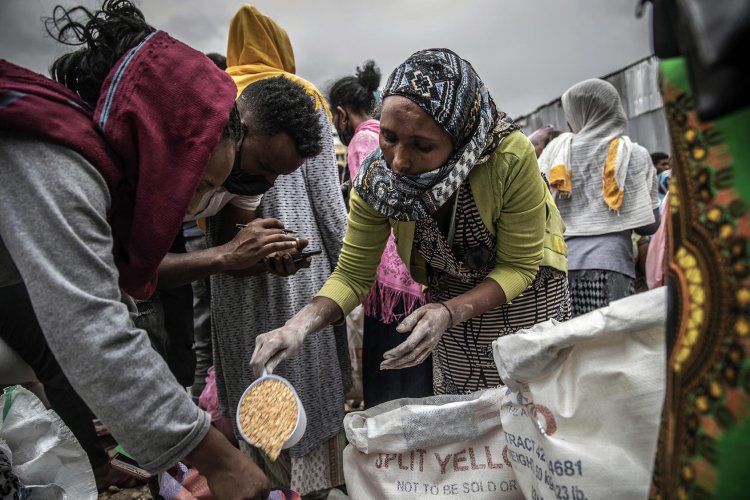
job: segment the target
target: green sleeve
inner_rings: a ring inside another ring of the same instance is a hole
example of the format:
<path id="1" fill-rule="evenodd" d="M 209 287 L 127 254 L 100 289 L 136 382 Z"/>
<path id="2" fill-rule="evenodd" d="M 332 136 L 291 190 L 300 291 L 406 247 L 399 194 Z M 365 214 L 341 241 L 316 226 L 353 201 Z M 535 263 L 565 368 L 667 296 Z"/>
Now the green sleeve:
<path id="1" fill-rule="evenodd" d="M 500 285 L 509 301 L 516 297 L 531 284 L 543 259 L 546 216 L 545 193 L 547 189 L 539 172 L 534 151 L 529 142 L 522 135 L 508 137 L 500 146 L 500 160 L 502 168 L 496 170 L 496 196 L 500 198 L 495 218 L 497 241 L 496 265 L 488 276 Z"/>
<path id="2" fill-rule="evenodd" d="M 346 317 L 357 305 L 363 302 L 376 278 L 376 272 L 384 249 L 391 232 L 391 227 L 388 219 L 378 213 L 358 196 L 355 190 L 351 190 L 350 208 L 347 227 L 342 249 L 335 269 L 317 295 L 329 298 L 338 304 Z"/>

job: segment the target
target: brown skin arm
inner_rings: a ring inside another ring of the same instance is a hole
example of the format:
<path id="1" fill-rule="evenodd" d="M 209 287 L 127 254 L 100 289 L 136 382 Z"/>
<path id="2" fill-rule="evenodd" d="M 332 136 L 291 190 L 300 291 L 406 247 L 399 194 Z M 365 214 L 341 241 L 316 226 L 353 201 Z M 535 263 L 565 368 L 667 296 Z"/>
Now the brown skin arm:
<path id="1" fill-rule="evenodd" d="M 255 274 L 266 271 L 265 258 L 276 252 L 291 251 L 298 247 L 297 239 L 283 233 L 281 222 L 275 219 L 256 219 L 245 228 L 237 231 L 233 238 L 221 245 L 203 250 L 181 254 L 171 253 L 166 255 L 159 267 L 159 288 L 170 288 L 189 283 L 197 279 L 201 279 L 213 274 L 228 272 Z"/>
<path id="2" fill-rule="evenodd" d="M 213 497 L 218 500 L 265 499 L 269 493 L 270 484 L 263 472 L 237 449 L 233 447 L 219 431 L 212 427 L 202 441 L 183 459 L 186 463 L 197 468 L 207 479 L 208 485 Z"/>
<path id="3" fill-rule="evenodd" d="M 321 330 L 331 324 L 339 322 L 343 319 L 343 313 L 340 307 L 332 300 L 326 297 L 314 297 L 312 301 L 286 322 L 282 327 L 260 335 L 256 339 L 256 347 L 251 359 L 251 365 L 256 375 L 260 375 L 265 367 L 269 373 L 282 361 L 296 354 L 302 346 L 307 335 Z"/>

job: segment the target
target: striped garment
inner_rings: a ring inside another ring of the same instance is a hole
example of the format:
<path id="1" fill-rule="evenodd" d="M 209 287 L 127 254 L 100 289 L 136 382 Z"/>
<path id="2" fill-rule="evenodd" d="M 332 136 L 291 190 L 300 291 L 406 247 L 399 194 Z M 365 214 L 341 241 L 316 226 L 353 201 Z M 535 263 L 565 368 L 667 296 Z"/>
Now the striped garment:
<path id="1" fill-rule="evenodd" d="M 311 266 L 288 278 L 265 273 L 249 277 L 220 274 L 211 276 L 212 333 L 218 397 L 222 413 L 234 420 L 237 404 L 243 392 L 255 378 L 249 364 L 258 335 L 279 327 L 309 302 L 331 273 L 340 252 L 346 224 L 346 212 L 340 189 L 331 139 L 323 142 L 323 150 L 318 156 L 306 160 L 300 168 L 290 175 L 280 176 L 272 189 L 265 193 L 257 213 L 258 217 L 276 217 L 311 241 L 308 247 L 323 250 L 322 254 L 312 258 Z M 288 379 L 298 392 L 307 413 L 307 429 L 302 440 L 288 451 L 294 460 L 303 458 L 343 431 L 344 395 L 351 383 L 351 377 L 345 328 L 327 327 L 306 339 L 303 348 L 294 356 L 278 365 L 275 373 Z M 318 110 L 323 137 L 331 137 L 331 125 L 324 111 Z M 219 220 L 209 220 L 209 243 L 216 244 Z"/>
<path id="2" fill-rule="evenodd" d="M 541 267 L 531 285 L 510 303 L 503 305 L 453 327 L 443 335 L 433 355 L 433 386 L 435 394 L 455 394 L 468 393 L 502 384 L 493 359 L 491 342 L 500 336 L 510 334 L 551 318 L 564 321 L 571 317 L 570 301 L 565 273 L 549 267 Z M 464 182 L 458 193 L 452 245 L 447 241 L 432 218 L 417 222 L 415 240 L 418 251 L 431 267 L 429 291 L 433 303 L 447 300 L 470 290 L 483 281 L 495 264 L 494 258 L 497 241 L 483 223 L 472 195 L 470 183 Z"/>

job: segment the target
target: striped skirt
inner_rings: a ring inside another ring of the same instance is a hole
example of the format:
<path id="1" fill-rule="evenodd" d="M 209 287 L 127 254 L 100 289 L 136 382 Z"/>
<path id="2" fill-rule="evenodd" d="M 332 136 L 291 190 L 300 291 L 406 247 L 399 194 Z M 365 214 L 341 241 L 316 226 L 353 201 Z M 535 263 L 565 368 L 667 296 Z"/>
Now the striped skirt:
<path id="1" fill-rule="evenodd" d="M 531 285 L 521 294 L 512 301 L 453 327 L 443 335 L 433 355 L 433 386 L 435 394 L 462 394 L 500 385 L 501 381 L 493 358 L 492 342 L 500 336 L 511 334 L 540 322 L 553 318 L 562 322 L 571 318 L 571 306 L 566 274 L 550 267 L 541 267 Z M 446 277 L 441 280 L 439 292 L 433 291 L 432 301 L 437 303 L 468 291 L 474 287 L 475 283 L 465 283 L 456 278 Z"/>

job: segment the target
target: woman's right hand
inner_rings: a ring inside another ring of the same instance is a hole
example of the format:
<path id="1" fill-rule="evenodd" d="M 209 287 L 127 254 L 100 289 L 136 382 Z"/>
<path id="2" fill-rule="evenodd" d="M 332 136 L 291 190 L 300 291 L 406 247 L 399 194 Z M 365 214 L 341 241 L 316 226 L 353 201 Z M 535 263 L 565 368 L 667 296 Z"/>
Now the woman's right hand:
<path id="1" fill-rule="evenodd" d="M 257 378 L 262 375 L 264 369 L 270 374 L 280 362 L 296 354 L 302 346 L 306 333 L 300 328 L 293 326 L 294 322 L 290 320 L 287 324 L 282 327 L 257 336 L 254 351 L 250 363 Z"/>
<path id="2" fill-rule="evenodd" d="M 260 376 L 264 369 L 270 374 L 281 361 L 295 355 L 301 348 L 307 335 L 318 331 L 329 325 L 343 319 L 343 313 L 339 306 L 331 299 L 324 297 L 315 297 L 312 301 L 286 322 L 284 326 L 257 336 L 255 347 L 250 363 L 256 376 Z"/>

